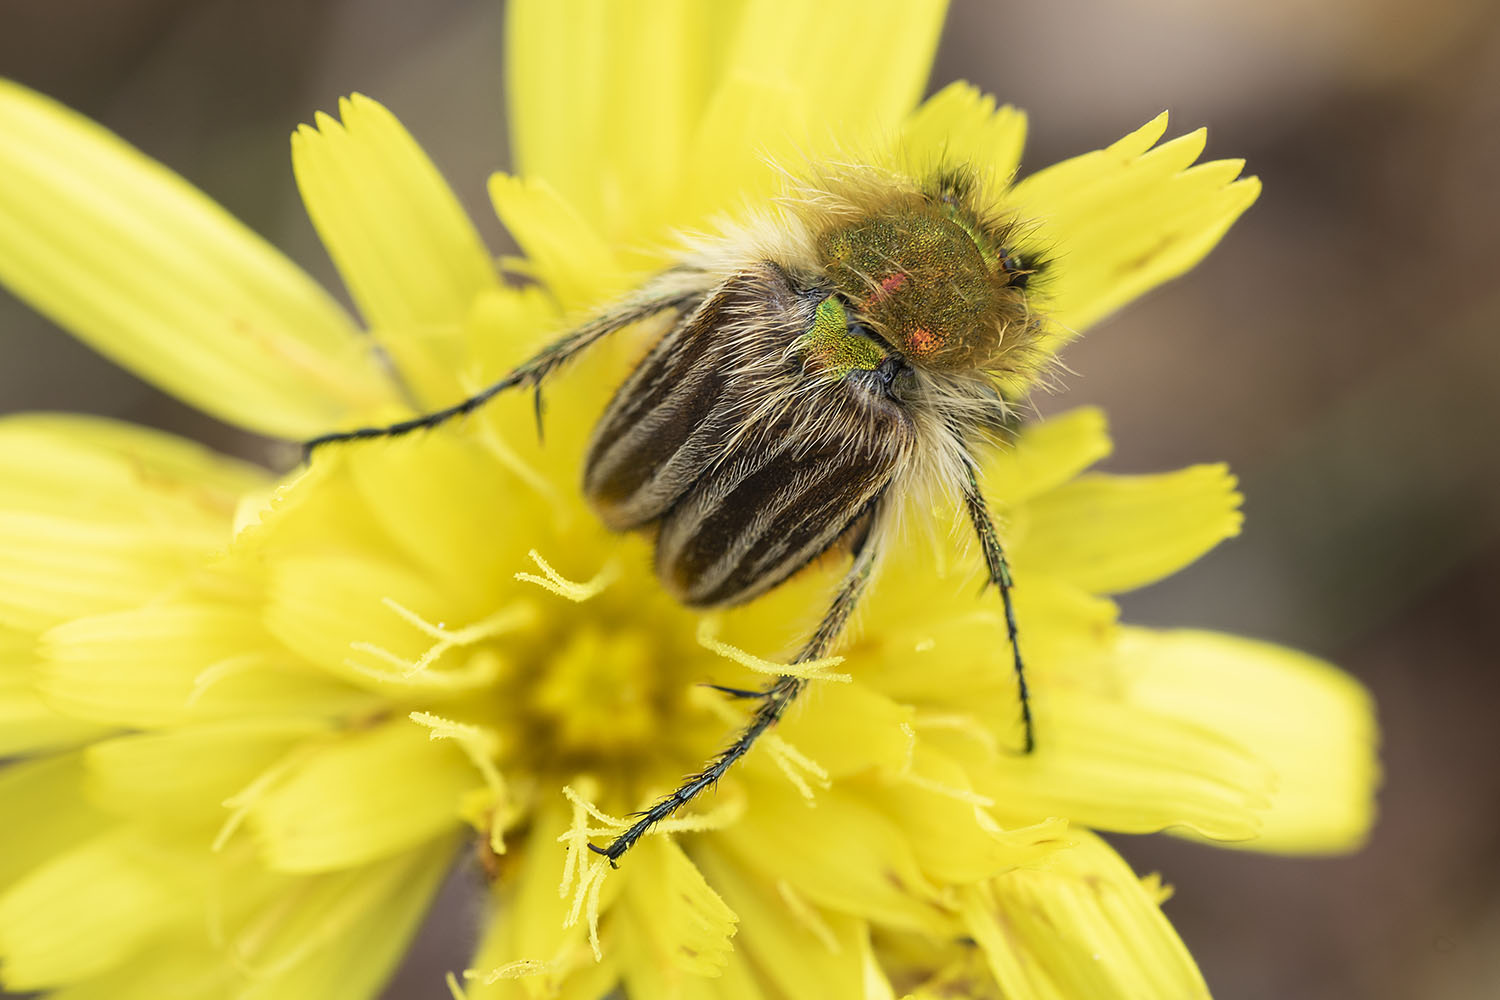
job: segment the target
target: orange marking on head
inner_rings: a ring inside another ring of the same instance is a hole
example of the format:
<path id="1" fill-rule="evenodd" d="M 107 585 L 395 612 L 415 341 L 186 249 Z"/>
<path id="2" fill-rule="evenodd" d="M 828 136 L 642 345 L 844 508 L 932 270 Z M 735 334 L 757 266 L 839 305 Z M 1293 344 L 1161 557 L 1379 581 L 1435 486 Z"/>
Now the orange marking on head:
<path id="1" fill-rule="evenodd" d="M 937 350 L 941 343 L 943 338 L 924 327 L 917 327 L 908 332 L 906 338 L 908 349 L 913 355 L 924 356 L 932 353 Z"/>
<path id="2" fill-rule="evenodd" d="M 880 281 L 878 288 L 869 295 L 865 301 L 866 305 L 879 303 L 893 294 L 906 284 L 908 277 L 907 272 L 899 271 L 888 275 Z"/>

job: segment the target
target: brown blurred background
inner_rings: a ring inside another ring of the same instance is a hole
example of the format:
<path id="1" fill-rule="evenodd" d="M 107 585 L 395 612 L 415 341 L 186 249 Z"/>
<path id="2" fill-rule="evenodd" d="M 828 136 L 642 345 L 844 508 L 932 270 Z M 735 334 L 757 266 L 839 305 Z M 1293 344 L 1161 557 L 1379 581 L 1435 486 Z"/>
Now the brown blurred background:
<path id="1" fill-rule="evenodd" d="M 955 0 L 933 83 L 964 77 L 1032 112 L 1026 170 L 1096 146 L 1170 107 L 1177 132 L 1208 123 L 1211 155 L 1245 157 L 1267 185 L 1261 200 L 1203 267 L 1106 323 L 1068 353 L 1069 391 L 1042 409 L 1096 402 L 1108 407 L 1119 446 L 1109 468 L 1148 472 L 1211 459 L 1232 462 L 1247 495 L 1247 531 L 1186 573 L 1124 600 L 1126 616 L 1145 623 L 1213 626 L 1300 646 L 1339 662 L 1375 690 L 1385 731 L 1382 819 L 1370 847 L 1352 858 L 1287 860 L 1204 848 L 1161 837 L 1116 839 L 1139 870 L 1161 869 L 1179 889 L 1168 909 L 1221 1000 L 1276 998 L 1483 1000 L 1500 996 L 1500 687 L 1493 623 L 1500 614 L 1500 282 L 1500 6 L 1492 0 L 1053 1 L 1021 4 Z M 484 177 L 506 162 L 500 56 L 503 14 L 490 0 L 202 0 L 5 0 L 0 6 L 0 73 L 52 94 L 111 127 L 192 180 L 326 281 L 337 284 L 297 200 L 285 139 L 295 124 L 358 89 L 389 105 L 423 143 L 460 193 L 496 251 L 507 246 L 484 197 Z M 63 335 L 0 291 L 0 411 L 51 408 L 110 414 L 261 456 L 261 444 L 165 398 Z M 458 877 L 390 997 L 442 996 L 434 971 L 463 966 L 477 908 Z"/>

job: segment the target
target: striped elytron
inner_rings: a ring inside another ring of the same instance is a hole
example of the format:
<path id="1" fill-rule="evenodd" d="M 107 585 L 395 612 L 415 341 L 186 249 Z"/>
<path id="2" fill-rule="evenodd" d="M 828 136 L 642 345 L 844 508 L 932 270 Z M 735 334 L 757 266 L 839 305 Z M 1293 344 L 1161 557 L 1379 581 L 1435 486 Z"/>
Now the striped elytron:
<path id="1" fill-rule="evenodd" d="M 981 547 L 990 581 L 1001 591 L 1018 680 L 1026 750 L 1032 747 L 1032 729 L 1005 558 L 977 481 L 975 451 L 1010 421 L 1007 393 L 1031 380 L 1042 360 L 1036 346 L 1041 326 L 1027 299 L 1038 264 L 1016 244 L 1022 236 L 1017 221 L 985 211 L 981 181 L 965 169 L 945 168 L 915 178 L 873 168 L 842 167 L 790 191 L 781 216 L 693 246 L 671 268 L 474 396 L 446 409 L 396 424 L 325 435 L 307 445 L 402 434 L 466 414 L 507 388 L 538 385 L 557 367 L 613 331 L 670 312 L 672 325 L 616 393 L 598 424 L 585 462 L 584 493 L 609 528 L 656 531 L 655 569 L 668 590 L 689 607 L 742 603 L 773 588 L 826 551 L 848 552 L 852 562 L 822 620 L 796 656 L 799 663 L 823 656 L 840 635 L 876 566 L 901 500 L 919 490 L 961 497 Z M 748 725 L 725 749 L 599 852 L 615 862 L 649 829 L 718 780 L 786 710 L 806 682 L 785 675 L 759 690 L 723 690 L 757 703 Z"/>

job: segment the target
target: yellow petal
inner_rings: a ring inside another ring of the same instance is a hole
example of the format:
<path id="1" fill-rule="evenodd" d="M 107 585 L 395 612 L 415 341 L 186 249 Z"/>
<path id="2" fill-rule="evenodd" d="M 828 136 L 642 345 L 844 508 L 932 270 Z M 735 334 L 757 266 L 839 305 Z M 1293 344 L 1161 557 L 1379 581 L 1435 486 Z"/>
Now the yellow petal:
<path id="1" fill-rule="evenodd" d="M 7 822 L 4 851 L 0 851 L 0 890 L 38 868 L 51 857 L 62 854 L 95 835 L 108 825 L 108 816 L 86 801 L 83 795 L 84 772 L 80 755 L 62 754 L 41 759 L 12 763 L 0 772 L 0 816 L 11 818 L 25 817 L 24 822 Z"/>
<path id="2" fill-rule="evenodd" d="M 452 374 L 462 360 L 460 328 L 477 295 L 500 287 L 494 266 L 476 230 L 432 162 L 395 117 L 380 104 L 359 94 L 339 101 L 340 121 L 321 114 L 315 127 L 303 125 L 292 138 L 293 169 L 308 212 L 366 322 L 384 344 L 398 343 L 429 355 L 425 373 L 448 371 L 447 381 L 419 386 L 425 398 L 444 399 L 453 394 Z M 402 370 L 410 383 L 415 371 Z"/>
<path id="3" fill-rule="evenodd" d="M 46 514 L 0 511 L 0 624 L 37 633 L 66 619 L 112 610 L 148 600 L 181 581 L 184 575 L 197 566 L 227 534 L 227 525 L 205 536 L 168 524 L 132 525 L 96 524 Z"/>
<path id="4" fill-rule="evenodd" d="M 848 653 L 861 681 L 893 699 L 919 707 L 918 728 L 929 713 L 949 720 L 967 715 L 1002 722 L 997 732 L 1010 732 L 1019 720 L 1016 684 L 1001 602 L 992 587 L 980 592 L 982 575 L 972 545 L 967 560 L 951 566 L 946 575 L 934 578 L 921 550 L 900 555 L 881 579 L 863 614 L 882 625 Z M 1066 669 L 1069 683 L 1079 683 L 1078 674 L 1091 670 L 1101 642 L 1111 636 L 1118 610 L 1111 601 L 1089 595 L 1054 578 L 1032 574 L 1017 577 L 1016 599 L 1026 656 L 1037 676 Z"/>
<path id="5" fill-rule="evenodd" d="M 29 669 L 8 666 L 0 669 L 0 757 L 19 756 L 78 745 L 111 732 L 111 727 L 69 717 L 56 711 L 45 702 L 37 691 Z"/>
<path id="6" fill-rule="evenodd" d="M 635 996 L 664 996 L 678 984 L 695 977 L 718 977 L 728 963 L 738 919 L 679 847 L 664 837 L 648 838 L 631 852 L 627 887 L 611 912 L 614 920 L 629 924 L 640 940 L 632 947 L 622 941 L 621 968 L 627 990 Z"/>
<path id="7" fill-rule="evenodd" d="M 983 463 L 983 482 L 987 494 L 1006 506 L 1019 504 L 1064 484 L 1113 451 L 1104 411 L 1093 407 L 1081 407 L 1027 426 L 1012 446 L 998 450 Z"/>
<path id="8" fill-rule="evenodd" d="M 524 1 L 508 5 L 506 58 L 513 150 L 523 175 L 548 182 L 567 200 L 614 235 L 624 234 L 630 216 L 655 210 L 669 194 L 694 120 L 702 104 L 707 75 L 722 54 L 722 34 L 732 15 L 719 9 L 724 5 L 687 2 Z"/>
<path id="9" fill-rule="evenodd" d="M 715 836 L 739 865 L 765 879 L 785 879 L 802 897 L 819 906 L 866 915 L 869 919 L 909 929 L 943 933 L 948 923 L 933 902 L 935 889 L 922 875 L 911 848 L 897 827 L 857 797 L 843 792 L 841 784 L 817 792 L 812 806 L 777 772 L 768 769 L 763 777 L 757 773 L 748 811 L 742 820 Z M 856 837 L 846 831 L 860 831 Z"/>
<path id="10" fill-rule="evenodd" d="M 490 177 L 489 192 L 498 216 L 526 255 L 525 270 L 548 288 L 566 311 L 594 304 L 623 289 L 628 280 L 613 251 L 581 213 L 545 180 L 519 178 L 498 172 Z"/>
<path id="11" fill-rule="evenodd" d="M 1154 896 L 1106 844 L 1084 834 L 1076 847 L 1058 853 L 1047 869 L 1013 872 L 983 887 L 962 891 L 964 923 L 985 954 L 1004 996 L 1042 1000 L 1143 1000 L 1161 998 L 1176 1000 L 1208 1000 L 1208 990 L 1190 955 L 1160 911 Z"/>
<path id="12" fill-rule="evenodd" d="M 544 289 L 535 284 L 518 288 L 508 288 L 479 297 L 466 321 L 464 354 L 468 364 L 463 374 L 471 388 L 490 384 L 496 381 L 547 341 L 560 327 L 557 306 Z"/>
<path id="13" fill-rule="evenodd" d="M 817 4 L 764 0 L 747 5 L 719 42 L 728 45 L 708 86 L 708 101 L 696 124 L 682 174 L 674 183 L 675 195 L 661 212 L 640 215 L 631 222 L 644 234 L 667 229 L 702 229 L 711 217 L 765 201 L 784 183 L 783 169 L 797 174 L 823 158 L 845 156 L 867 157 L 887 142 L 919 94 L 928 71 L 946 3 L 938 1 L 858 3 L 846 0 Z"/>
<path id="14" fill-rule="evenodd" d="M 834 779 L 878 766 L 894 770 L 901 768 L 910 755 L 911 739 L 908 727 L 912 712 L 859 683 L 818 683 L 803 698 L 803 703 L 776 730 L 800 751 L 813 759 Z"/>
<path id="15" fill-rule="evenodd" d="M 429 740 L 426 730 L 403 719 L 364 731 L 345 734 L 322 746 L 312 747 L 288 775 L 252 801 L 248 821 L 258 837 L 267 864 L 278 871 L 311 872 L 348 868 L 413 847 L 457 827 L 461 797 L 481 781 L 460 750 L 446 742 Z"/>
<path id="16" fill-rule="evenodd" d="M 262 469 L 213 452 L 203 446 L 169 434 L 121 422 L 74 414 L 39 413 L 10 415 L 0 421 L 0 510 L 19 510 L 52 514 L 103 523 L 168 525 L 195 533 L 228 524 L 240 495 L 265 487 L 270 476 Z"/>
<path id="17" fill-rule="evenodd" d="M 908 119 L 903 129 L 901 144 L 907 167 L 919 173 L 942 164 L 966 164 L 999 184 L 1007 183 L 1019 165 L 1027 127 L 1026 115 L 1008 104 L 997 108 L 995 99 L 967 83 L 955 82 L 926 100 Z"/>
<path id="18" fill-rule="evenodd" d="M 258 777 L 297 742 L 326 731 L 330 726 L 322 721 L 280 720 L 240 720 L 180 727 L 156 733 L 130 734 L 98 742 L 84 750 L 90 800 L 117 816 L 188 829 L 217 829 L 229 816 L 225 802 Z"/>
<path id="19" fill-rule="evenodd" d="M 1248 839 L 1259 831 L 1262 813 L 1269 806 L 1274 777 L 1267 766 L 1230 738 L 1201 725 L 1144 710 L 1113 698 L 1056 688 L 1038 691 L 1034 704 L 1038 748 L 1032 755 L 986 760 L 978 746 L 965 747 L 956 737 L 934 731 L 925 735 L 954 759 L 972 762 L 968 772 L 975 788 L 995 803 L 996 815 L 1030 823 L 1060 815 L 1086 826 L 1124 832 L 1152 832 L 1180 824 L 1219 839 Z M 1008 730 L 1014 726 L 1014 709 L 988 724 Z"/>
<path id="20" fill-rule="evenodd" d="M 785 882 L 774 882 L 706 843 L 695 847 L 693 857 L 742 922 L 735 948 L 750 960 L 755 970 L 789 1000 L 812 1000 L 859 996 L 862 974 L 858 943 L 865 933 L 864 921 L 820 909 L 803 899 Z"/>
<path id="21" fill-rule="evenodd" d="M 234 995 L 245 1000 L 289 1000 L 293 997 L 375 997 L 405 953 L 455 852 L 455 837 L 441 837 L 410 850 L 352 871 L 323 874 L 305 879 L 283 898 L 275 899 L 240 926 L 228 928 L 229 946 L 247 981 Z"/>
<path id="22" fill-rule="evenodd" d="M 732 74 L 718 83 L 693 135 L 679 191 L 670 216 L 664 216 L 655 224 L 699 228 L 705 220 L 748 204 L 758 204 L 776 194 L 784 180 L 780 168 L 800 168 L 810 152 L 808 138 L 815 130 L 807 117 L 817 111 L 807 106 L 797 86 L 788 81 L 755 74 Z M 761 137 L 752 145 L 745 143 L 748 135 Z"/>
<path id="23" fill-rule="evenodd" d="M 962 997 L 966 1000 L 1017 1000 L 1017 995 L 1002 994 L 992 975 L 982 951 L 974 947 L 950 949 L 948 954 L 915 964 L 913 974 L 918 976 L 930 973 L 917 988 L 904 996 L 902 1000 L 950 1000 L 955 997 Z M 1030 1000 L 1030 994 L 1019 994 L 1023 1000 Z"/>
<path id="24" fill-rule="evenodd" d="M 936 0 L 820 3 L 762 0 L 745 5 L 577 0 L 564 4 L 526 0 L 509 6 L 507 45 L 514 148 L 523 175 L 546 181 L 618 245 L 659 240 L 667 227 L 690 227 L 701 222 L 692 213 L 733 201 L 767 155 L 826 152 L 834 134 L 867 142 L 889 133 L 918 97 L 928 72 L 946 4 Z"/>
<path id="25" fill-rule="evenodd" d="M 861 781 L 866 800 L 902 829 L 924 873 L 936 882 L 970 884 L 1022 865 L 1033 865 L 1069 843 L 1067 822 L 1055 818 L 1010 831 L 1001 828 L 975 800 L 982 799 L 959 764 L 948 760 L 924 742 L 919 744 L 910 774 L 878 780 Z"/>
<path id="26" fill-rule="evenodd" d="M 448 596 L 451 614 L 463 613 L 475 618 L 492 612 L 495 593 L 512 589 L 514 573 L 535 567 L 524 553 L 541 542 L 534 533 L 528 538 L 516 529 L 535 531 L 536 517 L 513 521 L 520 486 L 513 474 L 478 442 L 455 433 L 437 433 L 423 437 L 404 440 L 387 447 L 352 450 L 348 457 L 349 471 L 361 498 L 388 535 L 381 550 L 394 548 L 410 560 L 432 585 Z"/>
<path id="27" fill-rule="evenodd" d="M 343 453 L 337 446 L 317 452 L 312 464 L 288 476 L 268 492 L 259 491 L 244 498 L 243 508 L 236 512 L 236 532 L 228 564 L 254 581 L 261 577 L 264 564 L 286 554 L 305 555 L 345 546 L 366 552 L 381 552 L 390 545 L 388 536 L 339 462 L 329 460 Z M 382 453 L 385 447 L 348 449 L 355 454 Z M 337 532 L 330 532 L 330 525 L 337 525 Z"/>
<path id="28" fill-rule="evenodd" d="M 1272 645 L 1232 636 L 1187 630 L 1163 632 L 1126 628 L 1121 635 L 1120 656 L 1129 678 L 1131 700 L 1153 710 L 1210 727 L 1235 740 L 1273 768 L 1279 780 L 1259 837 L 1233 845 L 1258 850 L 1304 853 L 1339 852 L 1357 849 L 1368 835 L 1374 816 L 1374 793 L 1380 779 L 1376 750 L 1378 736 L 1371 697 L 1352 677 L 1312 657 Z"/>
<path id="29" fill-rule="evenodd" d="M 665 1000 L 762 1000 L 766 995 L 745 957 L 738 951 L 729 951 L 724 958 L 724 966 L 714 977 L 686 976 L 669 967 L 656 964 L 650 957 L 652 953 L 652 921 L 633 918 L 617 923 L 613 930 L 610 949 L 621 957 L 628 970 L 623 982 L 626 991 L 616 995 L 661 998 Z"/>
<path id="30" fill-rule="evenodd" d="M 1054 326 L 1050 346 L 1055 348 L 1088 325 L 1154 287 L 1190 269 L 1205 256 L 1258 195 L 1261 186 L 1256 178 L 1236 179 L 1243 161 L 1215 161 L 1193 166 L 1206 141 L 1202 129 L 1150 149 L 1166 129 L 1166 113 L 1107 148 L 1055 164 L 1019 182 L 1006 202 L 1037 223 L 1037 239 L 1053 262 L 1044 285 Z"/>
<path id="31" fill-rule="evenodd" d="M 0 276 L 19 296 L 105 354 L 172 394 L 222 419 L 262 433 L 304 438 L 394 398 L 345 313 L 304 272 L 186 183 L 100 127 L 53 102 L 9 82 L 0 85 L 0 266 Z"/>
<path id="32" fill-rule="evenodd" d="M 241 493 L 264 485 L 266 473 L 170 435 L 94 418 L 39 414 L 16 416 L 0 421 L 0 622 L 37 632 L 63 620 L 141 603 L 176 582 L 228 541 L 231 515 Z"/>
<path id="33" fill-rule="evenodd" d="M 1010 554 L 1020 580 L 1025 572 L 1058 576 L 1092 593 L 1117 593 L 1153 582 L 1188 565 L 1219 542 L 1238 533 L 1243 519 L 1238 509 L 1242 498 L 1235 490 L 1236 481 L 1222 465 L 1204 465 L 1155 476 L 1086 475 L 1031 501 L 1011 543 Z"/>
<path id="34" fill-rule="evenodd" d="M 73 620 L 49 631 L 41 638 L 37 688 L 50 705 L 70 716 L 131 727 L 155 727 L 193 719 L 204 720 L 265 712 L 323 717 L 370 709 L 369 696 L 300 669 L 271 642 L 258 618 L 249 610 L 206 604 L 161 604 Z"/>
<path id="35" fill-rule="evenodd" d="M 606 948 L 604 962 L 596 963 L 586 939 L 587 930 L 584 919 L 566 927 L 570 901 L 557 890 L 562 879 L 565 854 L 556 839 L 570 826 L 560 795 L 555 802 L 545 802 L 537 810 L 530 834 L 519 848 L 512 849 L 521 860 L 511 875 L 496 884 L 486 927 L 471 965 L 476 977 L 465 987 L 470 1000 L 564 996 L 581 1000 L 593 1000 L 607 994 L 619 977 L 616 948 Z M 526 974 L 488 978 L 501 968 Z"/>
<path id="36" fill-rule="evenodd" d="M 487 676 L 484 670 L 470 669 L 470 652 L 462 647 L 446 651 L 436 649 L 436 641 L 404 617 L 408 612 L 430 623 L 445 621 L 455 628 L 468 624 L 462 609 L 410 570 L 365 556 L 325 555 L 279 559 L 273 567 L 265 614 L 266 626 L 276 638 L 317 668 L 369 690 L 393 696 L 471 690 L 474 685 L 460 682 L 467 676 L 480 683 Z M 438 683 L 440 675 L 448 681 L 447 687 Z"/>
<path id="37" fill-rule="evenodd" d="M 806 110 L 806 120 L 815 127 L 863 142 L 891 130 L 915 104 L 926 81 L 947 5 L 943 0 L 884 0 L 874 3 L 846 0 L 809 4 L 788 0 L 750 3 L 727 56 L 726 77 L 736 74 L 787 81 Z M 781 137 L 748 135 L 742 141 L 747 146 Z"/>
<path id="38" fill-rule="evenodd" d="M 171 935 L 167 943 L 144 948 L 141 952 L 100 974 L 49 993 L 48 1000 L 161 1000 L 166 997 L 176 1000 L 219 1000 L 233 989 L 233 971 L 219 950 L 206 941 L 191 940 L 184 935 Z"/>
<path id="39" fill-rule="evenodd" d="M 184 878 L 174 878 L 168 865 L 135 836 L 123 830 L 103 833 L 75 848 L 61 852 L 26 875 L 0 897 L 0 975 L 6 989 L 24 991 L 77 980 L 108 968 L 136 952 L 160 929 L 186 916 L 189 905 Z"/>
<path id="40" fill-rule="evenodd" d="M 1166 132 L 1169 114 L 1165 111 L 1140 127 L 1105 148 L 1055 163 L 1019 181 L 1015 187 L 1014 196 L 1021 201 L 1031 198 L 1063 197 L 1071 190 L 1081 189 L 1091 191 L 1134 163 L 1156 144 Z"/>

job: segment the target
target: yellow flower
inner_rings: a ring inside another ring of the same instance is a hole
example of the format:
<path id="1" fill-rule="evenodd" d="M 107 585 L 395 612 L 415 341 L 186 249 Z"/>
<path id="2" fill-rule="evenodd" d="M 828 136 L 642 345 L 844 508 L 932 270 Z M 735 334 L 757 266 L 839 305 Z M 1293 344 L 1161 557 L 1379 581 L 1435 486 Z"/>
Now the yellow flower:
<path id="1" fill-rule="evenodd" d="M 701 617 L 671 602 L 650 575 L 647 542 L 606 534 L 577 498 L 576 468 L 591 422 L 649 330 L 602 345 L 549 384 L 545 444 L 536 439 L 530 400 L 503 396 L 460 426 L 325 453 L 284 479 L 157 433 L 82 417 L 20 416 L 0 422 L 0 749 L 25 760 L 0 773 L 0 982 L 64 998 L 373 996 L 401 954 L 456 852 L 473 852 L 472 878 L 488 882 L 488 922 L 462 990 L 470 997 L 600 997 L 620 982 L 632 997 L 1197 997 L 1207 989 L 1161 912 L 1162 884 L 1137 878 L 1091 830 L 1179 832 L 1271 851 L 1339 851 L 1357 845 L 1370 822 L 1374 727 L 1363 691 L 1323 663 L 1247 639 L 1122 627 L 1107 596 L 1160 579 L 1239 530 L 1238 494 L 1221 466 L 1137 478 L 1086 473 L 1110 448 L 1102 415 L 1085 409 L 1034 426 L 983 469 L 987 493 L 1004 518 L 1035 692 L 1039 750 L 1023 757 L 997 599 L 979 592 L 977 557 L 942 531 L 913 534 L 885 570 L 840 661 L 814 665 L 811 693 L 709 796 L 646 836 L 615 872 L 583 848 L 710 756 L 744 712 L 701 684 L 748 685 L 817 618 L 832 578 L 817 568 L 744 609 Z M 519 174 L 491 180 L 495 206 L 527 255 L 505 264 L 536 282 L 504 283 L 450 192 L 399 122 L 359 96 L 293 138 L 294 167 L 310 213 L 395 376 L 387 375 L 353 320 L 296 268 L 171 174 L 78 116 L 14 85 L 0 85 L 0 279 L 99 349 L 197 406 L 255 431 L 298 438 L 452 402 L 496 378 L 565 323 L 667 261 L 668 234 L 775 194 L 780 163 L 861 142 L 876 157 L 959 156 L 1007 178 L 1019 160 L 1025 117 L 957 84 L 915 109 L 941 22 L 941 4 L 597 4 L 514 2 L 508 52 Z M 1165 115 L 1119 141 L 1016 182 L 1004 197 L 1056 251 L 1052 344 L 1199 260 L 1258 193 L 1232 160 L 1198 164 L 1201 132 L 1160 144 Z"/>

